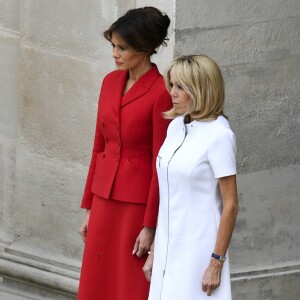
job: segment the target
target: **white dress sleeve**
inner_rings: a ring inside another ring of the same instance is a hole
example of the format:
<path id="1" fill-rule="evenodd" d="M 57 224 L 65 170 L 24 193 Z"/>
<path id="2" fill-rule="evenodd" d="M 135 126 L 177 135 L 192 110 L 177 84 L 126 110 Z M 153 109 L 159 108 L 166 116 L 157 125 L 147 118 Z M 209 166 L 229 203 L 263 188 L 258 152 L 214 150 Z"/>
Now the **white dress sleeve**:
<path id="1" fill-rule="evenodd" d="M 217 131 L 212 137 L 210 145 L 208 149 L 208 160 L 210 164 L 214 174 L 215 178 L 219 178 L 236 174 L 236 160 L 235 156 L 236 152 L 236 142 L 234 133 L 229 129 L 222 129 Z"/>

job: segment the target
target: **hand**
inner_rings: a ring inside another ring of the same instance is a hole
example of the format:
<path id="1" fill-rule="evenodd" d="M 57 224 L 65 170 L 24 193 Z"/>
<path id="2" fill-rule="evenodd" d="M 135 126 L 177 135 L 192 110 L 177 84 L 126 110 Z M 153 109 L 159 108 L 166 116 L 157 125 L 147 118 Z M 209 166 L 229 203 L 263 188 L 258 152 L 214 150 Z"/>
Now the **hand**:
<path id="1" fill-rule="evenodd" d="M 142 257 L 145 253 L 149 251 L 151 245 L 154 239 L 155 229 L 153 228 L 148 227 L 144 227 L 141 231 L 139 235 L 136 240 L 133 250 L 132 255 L 137 255 L 138 257 Z"/>
<path id="2" fill-rule="evenodd" d="M 211 259 L 211 261 L 208 267 L 205 272 L 202 282 L 202 290 L 207 293 L 207 296 L 211 296 L 212 292 L 217 289 L 220 285 L 221 281 L 221 273 L 223 265 L 223 262 L 213 259 Z"/>
<path id="3" fill-rule="evenodd" d="M 85 243 L 86 239 L 86 237 L 88 229 L 88 225 L 90 214 L 90 209 L 87 209 L 86 212 L 86 214 L 83 222 L 80 228 L 79 232 L 81 236 L 84 243 Z"/>
<path id="4" fill-rule="evenodd" d="M 150 282 L 151 280 L 152 271 L 153 263 L 153 254 L 149 254 L 147 259 L 142 269 L 147 280 L 148 281 Z"/>

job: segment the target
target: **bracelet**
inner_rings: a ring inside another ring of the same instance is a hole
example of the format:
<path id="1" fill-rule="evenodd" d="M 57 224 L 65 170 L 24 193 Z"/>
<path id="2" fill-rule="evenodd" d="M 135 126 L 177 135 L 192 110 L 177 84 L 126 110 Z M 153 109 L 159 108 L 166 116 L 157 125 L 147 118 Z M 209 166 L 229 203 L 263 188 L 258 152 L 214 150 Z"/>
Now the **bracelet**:
<path id="1" fill-rule="evenodd" d="M 148 255 L 152 255 L 154 254 L 150 251 L 148 251 Z"/>
<path id="2" fill-rule="evenodd" d="M 217 254 L 213 253 L 212 253 L 211 257 L 213 257 L 213 258 L 218 260 L 222 262 L 225 262 L 226 261 L 226 257 L 225 256 L 221 256 Z"/>

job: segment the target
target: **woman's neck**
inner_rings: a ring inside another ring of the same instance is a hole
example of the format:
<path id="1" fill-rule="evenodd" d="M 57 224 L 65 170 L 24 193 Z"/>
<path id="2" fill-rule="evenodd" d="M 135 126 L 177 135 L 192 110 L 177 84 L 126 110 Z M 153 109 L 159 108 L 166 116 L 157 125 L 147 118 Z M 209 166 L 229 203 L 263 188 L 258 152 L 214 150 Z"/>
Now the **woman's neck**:
<path id="1" fill-rule="evenodd" d="M 151 69 L 152 65 L 150 60 L 147 60 L 133 69 L 129 69 L 129 74 L 128 81 L 135 82 L 143 75 L 149 70 Z"/>

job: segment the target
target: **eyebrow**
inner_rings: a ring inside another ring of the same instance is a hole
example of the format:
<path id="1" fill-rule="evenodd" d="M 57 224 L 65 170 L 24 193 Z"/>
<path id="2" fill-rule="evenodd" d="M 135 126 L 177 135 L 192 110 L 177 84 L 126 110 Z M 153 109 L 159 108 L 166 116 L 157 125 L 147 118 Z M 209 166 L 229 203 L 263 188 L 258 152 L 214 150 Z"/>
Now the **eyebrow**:
<path id="1" fill-rule="evenodd" d="M 112 42 L 110 43 L 114 46 L 125 47 L 129 47 L 129 45 L 127 44 L 115 44 Z"/>

